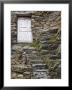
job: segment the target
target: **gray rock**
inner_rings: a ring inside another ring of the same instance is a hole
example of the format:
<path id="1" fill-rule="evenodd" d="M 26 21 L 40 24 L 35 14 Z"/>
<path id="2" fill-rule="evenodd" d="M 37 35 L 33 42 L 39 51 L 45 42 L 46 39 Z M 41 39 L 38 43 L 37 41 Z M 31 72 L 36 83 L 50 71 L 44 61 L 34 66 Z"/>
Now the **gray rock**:
<path id="1" fill-rule="evenodd" d="M 12 65 L 11 70 L 13 72 L 22 73 L 26 71 L 31 71 L 31 69 L 32 71 L 31 66 L 19 65 Z"/>
<path id="2" fill-rule="evenodd" d="M 57 33 L 58 29 L 52 29 L 50 30 L 49 31 L 49 32 L 55 34 L 53 33 Z"/>
<path id="3" fill-rule="evenodd" d="M 41 50 L 40 54 L 41 53 L 43 55 L 45 55 L 49 53 L 49 51 L 47 50 Z"/>
<path id="4" fill-rule="evenodd" d="M 23 49 L 29 49 L 34 50 L 36 48 L 28 46 L 24 46 Z"/>
<path id="5" fill-rule="evenodd" d="M 13 72 L 11 74 L 11 78 L 13 79 L 17 78 L 17 74 Z"/>
<path id="6" fill-rule="evenodd" d="M 39 69 L 47 69 L 48 68 L 46 64 L 39 63 L 41 64 L 32 64 L 32 66 L 34 70 Z"/>
<path id="7" fill-rule="evenodd" d="M 23 74 L 19 74 L 18 73 L 17 78 L 22 79 L 23 79 Z"/>
<path id="8" fill-rule="evenodd" d="M 12 50 L 17 50 L 22 51 L 22 47 L 19 45 L 20 46 L 16 45 L 13 45 L 12 48 Z"/>
<path id="9" fill-rule="evenodd" d="M 44 62 L 41 60 L 31 60 L 32 65 L 33 64 L 37 64 L 42 63 Z"/>
<path id="10" fill-rule="evenodd" d="M 36 79 L 47 79 L 47 77 L 48 79 L 47 72 L 43 71 L 35 71 L 37 72 L 33 72 L 33 77 Z"/>
<path id="11" fill-rule="evenodd" d="M 50 55 L 49 58 L 55 60 L 56 59 L 60 59 L 61 57 L 57 55 Z"/>

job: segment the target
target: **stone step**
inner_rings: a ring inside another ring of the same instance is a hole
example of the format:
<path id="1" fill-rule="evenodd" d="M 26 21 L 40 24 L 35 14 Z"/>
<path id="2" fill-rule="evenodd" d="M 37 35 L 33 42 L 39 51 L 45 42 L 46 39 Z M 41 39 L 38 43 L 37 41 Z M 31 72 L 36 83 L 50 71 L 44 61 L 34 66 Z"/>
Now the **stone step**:
<path id="1" fill-rule="evenodd" d="M 48 74 L 48 69 L 36 69 L 35 72 L 47 72 Z"/>
<path id="2" fill-rule="evenodd" d="M 47 44 L 40 44 L 42 45 L 41 49 L 43 49 L 47 50 L 49 47 L 49 45 Z"/>
<path id="3" fill-rule="evenodd" d="M 38 51 L 36 55 L 34 52 L 34 54 L 30 52 L 28 55 L 28 53 L 25 55 L 30 56 L 34 56 L 39 57 L 38 53 Z"/>
<path id="4" fill-rule="evenodd" d="M 56 26 L 55 28 L 51 28 L 49 31 L 49 33 L 51 33 L 56 34 L 58 30 L 58 28 Z"/>
<path id="5" fill-rule="evenodd" d="M 36 50 L 36 48 L 35 47 L 25 46 L 24 45 L 23 50 Z"/>
<path id="6" fill-rule="evenodd" d="M 41 58 L 39 56 L 35 56 L 31 55 L 26 57 L 28 58 L 26 59 L 33 60 L 39 60 Z"/>
<path id="7" fill-rule="evenodd" d="M 34 72 L 33 73 L 33 78 L 36 79 L 47 79 L 48 77 L 48 76 L 47 72 L 43 71 L 45 72 L 42 71 L 38 72 L 40 71 L 36 71 Z"/>
<path id="8" fill-rule="evenodd" d="M 24 79 L 30 79 L 31 77 L 31 72 L 25 72 L 23 73 Z"/>
<path id="9" fill-rule="evenodd" d="M 44 62 L 41 60 L 31 60 L 32 65 L 33 64 L 37 64 L 42 63 Z"/>
<path id="10" fill-rule="evenodd" d="M 30 79 L 31 77 L 31 73 L 29 72 L 20 73 L 12 72 L 11 74 L 11 78 L 14 79 Z"/>
<path id="11" fill-rule="evenodd" d="M 35 56 L 31 55 L 26 57 L 31 58 L 35 58 L 40 59 L 40 57 L 35 55 L 33 55 Z"/>
<path id="12" fill-rule="evenodd" d="M 40 58 L 38 59 L 33 59 L 30 61 L 44 61 L 40 59 Z"/>
<path id="13" fill-rule="evenodd" d="M 49 56 L 49 58 L 55 60 L 56 59 L 60 59 L 61 57 L 60 53 L 59 55 L 53 55 L 53 54 Z"/>
<path id="14" fill-rule="evenodd" d="M 32 64 L 32 68 L 35 69 L 44 69 L 48 68 L 46 64 L 45 64 L 39 63 L 41 64 Z"/>
<path id="15" fill-rule="evenodd" d="M 33 50 L 31 50 L 27 49 L 29 50 L 25 50 L 23 51 L 27 53 L 25 54 L 37 54 L 37 51 Z"/>
<path id="16" fill-rule="evenodd" d="M 50 52 L 50 51 L 46 49 L 47 50 L 41 50 L 40 54 L 41 53 L 43 55 L 49 54 Z"/>
<path id="17" fill-rule="evenodd" d="M 23 65 L 13 65 L 12 64 L 11 69 L 12 72 L 23 73 L 29 71 L 27 72 L 31 72 L 32 69 L 30 65 L 25 65 L 27 66 Z"/>

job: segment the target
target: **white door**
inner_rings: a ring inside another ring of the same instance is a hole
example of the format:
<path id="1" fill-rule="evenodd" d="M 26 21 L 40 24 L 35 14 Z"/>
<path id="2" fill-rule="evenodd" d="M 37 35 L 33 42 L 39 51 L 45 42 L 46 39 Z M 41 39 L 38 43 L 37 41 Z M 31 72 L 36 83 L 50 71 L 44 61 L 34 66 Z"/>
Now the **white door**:
<path id="1" fill-rule="evenodd" d="M 18 25 L 17 23 L 18 27 L 18 33 L 17 38 L 18 42 L 21 42 L 32 43 L 32 39 L 33 41 L 32 37 L 31 26 L 31 19 L 26 17 L 24 18 L 18 18 L 18 23 L 17 21 Z"/>

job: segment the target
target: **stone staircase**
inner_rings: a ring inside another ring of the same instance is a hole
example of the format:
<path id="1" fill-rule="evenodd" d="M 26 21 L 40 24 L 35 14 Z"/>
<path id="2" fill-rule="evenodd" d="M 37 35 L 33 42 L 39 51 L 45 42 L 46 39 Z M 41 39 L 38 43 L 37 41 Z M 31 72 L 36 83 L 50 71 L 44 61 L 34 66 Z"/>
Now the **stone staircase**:
<path id="1" fill-rule="evenodd" d="M 37 54 L 39 53 L 35 50 L 37 49 L 31 48 L 30 49 L 27 47 L 22 50 L 25 52 L 26 52 L 27 62 L 28 62 L 27 65 L 23 63 L 24 64 L 16 65 L 12 65 L 11 71 L 12 71 L 12 78 L 14 78 L 13 76 L 18 79 L 18 78 L 21 79 L 46 79 L 50 78 L 47 65 L 46 65 L 40 57 L 41 56 Z M 16 72 L 17 75 L 15 77 L 15 74 Z M 25 57 L 21 57 L 23 58 Z M 25 59 L 23 59 L 23 60 L 24 60 Z M 13 73 L 14 73 L 14 74 L 13 75 Z"/>
<path id="2" fill-rule="evenodd" d="M 44 64 L 43 60 L 39 57 L 41 56 L 36 56 L 35 59 L 31 60 L 32 72 L 31 79 L 46 79 L 50 78 L 49 75 L 48 68 L 46 64 Z"/>
<path id="3" fill-rule="evenodd" d="M 30 61 L 31 67 L 32 67 L 31 79 L 47 79 L 50 78 L 47 65 L 44 63 L 44 61 L 40 58 L 40 55 L 38 54 L 37 50 L 33 48 L 30 48 L 30 50 L 31 52 L 29 53 L 29 51 L 28 50 L 29 50 L 29 49 L 27 50 L 27 49 L 25 51 L 28 51 L 28 53 L 26 52 L 27 54 L 26 55 L 27 55 L 27 59 L 28 59 L 28 61 Z"/>
<path id="4" fill-rule="evenodd" d="M 46 64 L 41 63 L 37 64 L 39 63 L 35 64 L 32 64 L 33 74 L 32 79 L 47 79 L 48 77 L 48 70 Z"/>

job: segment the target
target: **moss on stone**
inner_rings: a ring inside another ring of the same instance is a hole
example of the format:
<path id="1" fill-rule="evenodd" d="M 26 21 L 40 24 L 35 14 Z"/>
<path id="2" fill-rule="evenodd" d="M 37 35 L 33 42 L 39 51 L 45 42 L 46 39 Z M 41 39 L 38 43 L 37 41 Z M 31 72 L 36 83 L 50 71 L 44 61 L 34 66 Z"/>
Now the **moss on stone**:
<path id="1" fill-rule="evenodd" d="M 49 73 L 51 77 L 51 78 L 55 79 L 53 78 L 59 78 L 60 80 L 61 76 L 61 68 L 60 64 L 61 66 L 61 61 L 59 60 L 52 60 L 47 57 L 44 58 L 44 63 L 46 63 L 48 67 Z"/>
<path id="2" fill-rule="evenodd" d="M 41 49 L 41 45 L 39 40 L 34 40 L 32 44 L 31 45 L 31 46 L 37 48 L 35 49 L 39 50 Z"/>

